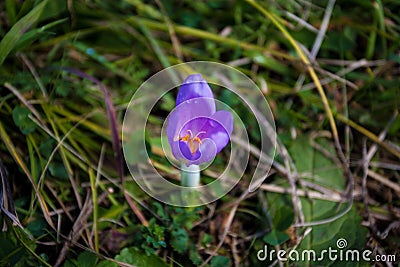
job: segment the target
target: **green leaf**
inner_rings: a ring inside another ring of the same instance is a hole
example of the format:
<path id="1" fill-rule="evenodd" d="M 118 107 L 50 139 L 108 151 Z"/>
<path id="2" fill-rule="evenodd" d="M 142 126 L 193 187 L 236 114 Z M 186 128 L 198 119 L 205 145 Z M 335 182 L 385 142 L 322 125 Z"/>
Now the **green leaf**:
<path id="1" fill-rule="evenodd" d="M 215 256 L 211 261 L 210 263 L 212 267 L 220 267 L 231 266 L 231 263 L 229 258 L 225 256 Z"/>
<path id="2" fill-rule="evenodd" d="M 98 259 L 96 255 L 87 251 L 83 251 L 78 257 L 78 267 L 91 267 L 96 265 L 97 259 Z"/>
<path id="3" fill-rule="evenodd" d="M 157 215 L 165 221 L 169 221 L 169 219 L 164 210 L 164 207 L 158 202 L 154 202 L 153 205 L 156 209 L 157 211 Z"/>
<path id="4" fill-rule="evenodd" d="M 191 249 L 190 249 L 189 253 L 189 257 L 192 262 L 197 266 L 201 265 L 201 264 L 203 261 L 200 255 L 199 254 L 198 250 L 194 247 Z"/>
<path id="5" fill-rule="evenodd" d="M 47 231 L 46 228 L 47 224 L 45 220 L 41 218 L 39 218 L 32 221 L 27 225 L 27 229 L 32 233 L 32 235 L 36 237 L 44 234 L 48 232 Z"/>
<path id="6" fill-rule="evenodd" d="M 288 229 L 292 225 L 294 221 L 294 213 L 289 198 L 285 195 L 268 193 L 267 198 L 269 203 L 273 203 L 269 206 L 269 210 L 271 217 L 272 221 L 272 225 L 266 225 L 266 227 L 270 227 L 279 231 L 284 231 Z"/>
<path id="7" fill-rule="evenodd" d="M 0 43 L 0 64 L 1 66 L 8 55 L 12 50 L 18 42 L 21 37 L 25 34 L 26 30 L 30 28 L 39 18 L 48 1 L 49 0 L 45 0 L 39 4 L 31 11 L 16 23 L 4 37 Z"/>
<path id="8" fill-rule="evenodd" d="M 10 223 L 8 226 L 9 231 L 0 233 L 0 266 L 39 266 L 37 259 L 40 256 L 34 253 L 37 246 L 34 241 L 29 238 L 19 227 L 13 227 Z"/>
<path id="9" fill-rule="evenodd" d="M 31 113 L 27 107 L 21 106 L 22 107 L 17 107 L 13 110 L 12 114 L 14 122 L 20 129 L 22 133 L 26 135 L 32 132 L 36 129 L 36 124 L 28 117 Z"/>
<path id="10" fill-rule="evenodd" d="M 293 224 L 294 220 L 294 214 L 293 209 L 290 208 L 286 205 L 285 205 L 276 210 L 275 215 L 272 219 L 273 221 L 273 227 L 279 231 L 283 231 L 287 229 Z"/>
<path id="11" fill-rule="evenodd" d="M 336 243 L 340 239 L 346 239 L 347 245 L 343 250 L 344 252 L 348 250 L 357 250 L 361 253 L 366 240 L 367 233 L 367 229 L 361 225 L 362 218 L 357 212 L 356 208 L 353 207 L 349 212 L 340 218 L 333 222 L 326 224 L 314 226 L 311 232 L 299 245 L 298 250 L 300 253 L 305 250 L 315 250 L 316 255 L 320 255 L 322 250 L 326 250 L 330 248 L 340 251 L 339 250 Z M 317 263 L 325 267 L 336 262 L 327 257 Z M 344 266 L 344 262 L 337 262 L 335 266 Z"/>
<path id="12" fill-rule="evenodd" d="M 212 242 L 213 240 L 213 236 L 206 233 L 205 233 L 202 238 L 201 240 L 201 244 L 202 246 L 206 246 Z"/>
<path id="13" fill-rule="evenodd" d="M 141 251 L 140 252 L 137 248 L 131 247 L 130 248 L 126 248 L 122 249 L 120 254 L 115 257 L 116 260 L 126 263 L 134 265 L 138 267 L 145 267 L 149 266 L 166 267 L 168 266 L 161 258 L 153 254 L 149 255 L 147 255 Z"/>
<path id="14" fill-rule="evenodd" d="M 147 255 L 154 253 L 155 249 L 157 249 L 161 247 L 166 247 L 165 239 L 164 235 L 165 227 L 161 226 L 156 223 L 155 218 L 151 218 L 149 222 L 149 226 L 147 227 L 142 227 L 142 231 L 143 237 L 146 241 L 141 244 L 141 248 L 145 251 Z"/>
<path id="15" fill-rule="evenodd" d="M 68 96 L 71 92 L 71 88 L 66 84 L 68 83 L 60 82 L 59 83 L 55 90 L 56 94 L 60 96 L 64 97 Z"/>
<path id="16" fill-rule="evenodd" d="M 263 240 L 267 243 L 273 246 L 279 245 L 285 242 L 289 239 L 289 236 L 284 232 L 274 229 L 271 232 L 264 236 Z"/>
<path id="17" fill-rule="evenodd" d="M 176 229 L 172 231 L 172 237 L 171 244 L 172 246 L 177 252 L 182 253 L 186 252 L 188 245 L 189 237 L 187 231 L 181 228 L 180 229 Z"/>
<path id="18" fill-rule="evenodd" d="M 181 228 L 183 227 L 190 230 L 193 226 L 193 222 L 195 222 L 199 217 L 197 213 L 199 209 L 200 208 L 189 209 L 191 208 L 175 208 L 174 210 L 176 214 L 174 214 L 173 219 L 173 227 L 176 228 Z"/>
<path id="19" fill-rule="evenodd" d="M 311 142 L 307 136 L 298 139 L 289 147 L 289 151 L 295 163 L 298 172 L 309 174 L 304 179 L 310 180 L 313 182 L 326 187 L 339 190 L 343 190 L 345 183 L 345 179 L 343 176 L 342 171 L 334 162 L 319 151 L 312 147 Z M 319 139 L 315 141 L 334 156 L 335 152 L 333 145 L 325 139 Z"/>
<path id="20" fill-rule="evenodd" d="M 118 267 L 118 264 L 114 262 L 104 260 L 100 262 L 95 266 L 98 267 Z"/>
<path id="21" fill-rule="evenodd" d="M 76 266 L 71 260 L 67 259 L 63 265 L 63 267 L 76 267 Z"/>
<path id="22" fill-rule="evenodd" d="M 347 242 L 346 250 L 351 249 L 361 250 L 365 243 L 367 231 L 365 227 L 361 226 L 362 217 L 357 213 L 357 209 L 353 206 L 350 211 L 333 222 L 319 225 L 313 227 L 311 233 L 302 241 L 298 247 L 299 252 L 306 250 L 314 250 L 317 255 L 330 247 L 337 249 L 336 243 L 338 239 L 344 238 Z M 296 167 L 299 172 L 310 174 L 305 178 L 315 183 L 328 188 L 336 189 L 340 191 L 344 190 L 345 182 L 341 169 L 330 159 L 312 146 L 307 137 L 296 140 L 289 149 L 295 162 Z M 336 215 L 345 209 L 348 203 L 338 203 L 330 201 L 316 199 L 312 200 L 302 197 L 301 202 L 306 221 L 315 221 L 330 218 Z M 316 142 L 333 155 L 335 155 L 333 145 L 325 139 L 317 139 Z M 319 265 L 328 266 L 334 262 L 326 257 L 324 261 L 318 262 Z M 313 261 L 304 261 L 301 265 L 313 264 Z"/>
<path id="23" fill-rule="evenodd" d="M 68 179 L 68 175 L 67 171 L 65 167 L 62 163 L 53 161 L 49 164 L 49 170 L 52 176 L 55 177 L 66 180 Z"/>
<path id="24" fill-rule="evenodd" d="M 46 140 L 45 140 L 40 143 L 39 150 L 41 154 L 44 158 L 49 158 L 52 152 L 56 145 L 55 141 L 52 139 L 48 139 Z"/>

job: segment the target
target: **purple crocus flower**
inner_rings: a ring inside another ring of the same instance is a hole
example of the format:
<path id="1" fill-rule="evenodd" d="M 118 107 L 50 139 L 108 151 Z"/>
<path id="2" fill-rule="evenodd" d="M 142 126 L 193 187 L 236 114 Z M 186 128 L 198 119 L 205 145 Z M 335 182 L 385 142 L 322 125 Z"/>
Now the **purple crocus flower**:
<path id="1" fill-rule="evenodd" d="M 167 135 L 174 157 L 188 166 L 192 164 L 198 165 L 213 160 L 216 155 L 228 144 L 233 128 L 233 118 L 231 113 L 224 110 L 216 111 L 214 96 L 208 84 L 200 74 L 191 74 L 184 82 L 181 86 L 176 99 L 176 107 L 169 116 L 167 127 Z"/>

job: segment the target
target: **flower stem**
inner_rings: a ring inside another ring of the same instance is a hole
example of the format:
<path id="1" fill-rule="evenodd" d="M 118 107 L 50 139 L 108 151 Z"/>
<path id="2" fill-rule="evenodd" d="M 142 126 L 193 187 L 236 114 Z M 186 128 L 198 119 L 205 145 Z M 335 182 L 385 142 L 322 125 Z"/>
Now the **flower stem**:
<path id="1" fill-rule="evenodd" d="M 182 162 L 181 169 L 181 184 L 182 186 L 191 187 L 198 187 L 200 182 L 200 169 L 198 165 L 195 165 L 193 164 L 189 166 L 187 166 L 183 163 Z"/>

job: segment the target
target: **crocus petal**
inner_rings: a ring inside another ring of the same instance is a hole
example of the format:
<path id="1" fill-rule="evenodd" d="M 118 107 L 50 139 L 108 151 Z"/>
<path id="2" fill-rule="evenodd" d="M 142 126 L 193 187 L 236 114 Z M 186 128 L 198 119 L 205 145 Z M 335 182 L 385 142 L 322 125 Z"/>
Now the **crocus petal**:
<path id="1" fill-rule="evenodd" d="M 187 161 L 192 161 L 196 160 L 200 158 L 201 154 L 199 150 L 196 150 L 195 153 L 192 154 L 186 142 L 179 141 L 179 147 L 180 151 L 184 157 L 184 159 L 189 160 Z"/>
<path id="2" fill-rule="evenodd" d="M 190 134 L 190 138 L 198 137 L 200 139 L 201 143 L 198 150 L 200 150 L 202 157 L 196 160 L 195 158 L 185 155 L 186 158 L 190 160 L 195 161 L 193 164 L 198 164 L 208 161 L 212 160 L 215 156 L 218 153 L 229 143 L 230 137 L 233 130 L 233 118 L 230 112 L 226 111 L 219 111 L 208 117 L 199 117 L 191 120 L 186 123 L 181 129 L 179 136 L 185 136 L 186 134 Z M 181 147 L 181 153 L 185 153 Z M 213 146 L 210 145 L 210 140 Z M 207 140 L 207 143 L 204 142 Z M 187 146 L 186 144 L 185 150 Z M 206 150 L 209 149 L 210 151 Z"/>
<path id="3" fill-rule="evenodd" d="M 217 153 L 217 149 L 214 141 L 210 139 L 204 139 L 200 145 L 198 150 L 200 154 L 200 156 L 198 159 L 194 159 L 189 163 L 199 165 L 203 163 L 212 161 L 215 157 Z"/>
<path id="4" fill-rule="evenodd" d="M 206 81 L 202 78 L 201 74 L 193 74 L 188 76 L 184 82 L 180 87 L 177 97 L 176 102 L 176 106 L 177 106 L 186 101 L 191 99 L 198 98 L 207 98 L 214 99 L 214 97 L 210 87 Z M 208 109 L 212 110 L 212 114 L 216 111 L 215 106 L 215 102 L 206 103 L 209 105 Z"/>
<path id="5" fill-rule="evenodd" d="M 170 144 L 174 157 L 184 163 L 188 166 L 194 164 L 198 165 L 207 162 L 212 161 L 216 155 L 229 143 L 230 137 L 233 130 L 233 118 L 230 112 L 226 111 L 220 111 L 216 112 L 215 101 L 210 87 L 200 74 L 193 74 L 188 77 L 181 86 L 176 99 L 176 107 L 170 114 L 167 119 L 167 131 L 168 143 Z"/>
<path id="6" fill-rule="evenodd" d="M 201 118 L 191 121 L 190 123 L 193 128 L 197 125 L 200 128 L 198 132 L 204 132 L 204 134 L 199 135 L 202 139 L 209 138 L 215 143 L 216 149 L 216 153 L 219 153 L 229 142 L 233 129 L 233 118 L 230 112 L 222 110 L 217 112 L 208 118 Z M 185 125 L 184 129 L 187 127 Z"/>
<path id="7" fill-rule="evenodd" d="M 229 111 L 223 110 L 214 113 L 211 117 L 210 125 L 211 123 L 212 127 L 216 121 L 220 125 L 215 125 L 217 127 L 213 127 L 214 130 L 216 130 L 219 132 L 215 132 L 214 136 L 210 136 L 214 134 L 209 129 L 210 137 L 215 143 L 217 147 L 217 153 L 219 153 L 228 143 L 233 130 L 233 119 L 232 115 Z M 220 127 L 218 131 L 218 127 L 218 126 L 222 126 L 223 130 Z M 203 128 L 203 132 L 208 130 Z"/>
<path id="8" fill-rule="evenodd" d="M 177 106 L 169 115 L 167 119 L 167 135 L 169 144 L 172 145 L 172 142 L 177 141 L 186 134 L 186 128 L 183 133 L 182 131 L 183 126 L 193 119 L 200 117 L 211 117 L 214 113 L 210 107 L 211 103 L 214 103 L 214 99 L 206 98 L 197 98 L 195 99 L 191 99 L 184 102 Z"/>
<path id="9" fill-rule="evenodd" d="M 184 155 L 183 157 L 181 150 L 179 146 L 179 141 L 174 141 L 170 143 L 172 153 L 175 158 L 179 160 L 184 159 Z"/>
<path id="10" fill-rule="evenodd" d="M 191 153 L 187 143 L 180 141 L 176 141 L 171 144 L 171 148 L 173 156 L 178 160 L 184 162 L 186 162 L 188 167 L 193 161 L 199 160 L 201 156 L 201 152 L 198 150 L 193 154 Z"/>
<path id="11" fill-rule="evenodd" d="M 215 157 L 217 153 L 216 152 L 216 146 L 214 142 L 210 139 L 204 139 L 200 145 L 198 150 L 193 154 L 191 153 L 189 148 L 185 142 L 179 141 L 176 142 L 171 146 L 173 155 L 179 160 L 182 160 L 188 166 L 192 164 L 199 165 L 203 163 L 212 161 Z"/>

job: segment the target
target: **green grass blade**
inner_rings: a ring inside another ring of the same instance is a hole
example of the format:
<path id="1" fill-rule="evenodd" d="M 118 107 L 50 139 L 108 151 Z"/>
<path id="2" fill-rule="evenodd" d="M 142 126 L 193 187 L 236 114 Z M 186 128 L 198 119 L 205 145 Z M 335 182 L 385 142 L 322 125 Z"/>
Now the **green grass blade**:
<path id="1" fill-rule="evenodd" d="M 0 43 L 0 65 L 2 65 L 5 59 L 15 46 L 20 38 L 23 36 L 27 29 L 28 29 L 38 20 L 48 1 L 49 0 L 45 0 L 37 6 L 31 11 L 16 23 L 4 37 Z"/>
<path id="2" fill-rule="evenodd" d="M 15 24 L 16 20 L 16 4 L 14 0 L 6 0 L 6 10 L 7 16 L 9 20 L 12 24 Z"/>
<path id="3" fill-rule="evenodd" d="M 95 176 L 92 168 L 88 168 L 88 172 L 90 180 L 90 186 L 92 191 L 93 211 L 93 226 L 94 244 L 95 250 L 98 254 L 99 252 L 99 241 L 98 222 L 98 198 L 97 193 L 96 176 Z"/>

